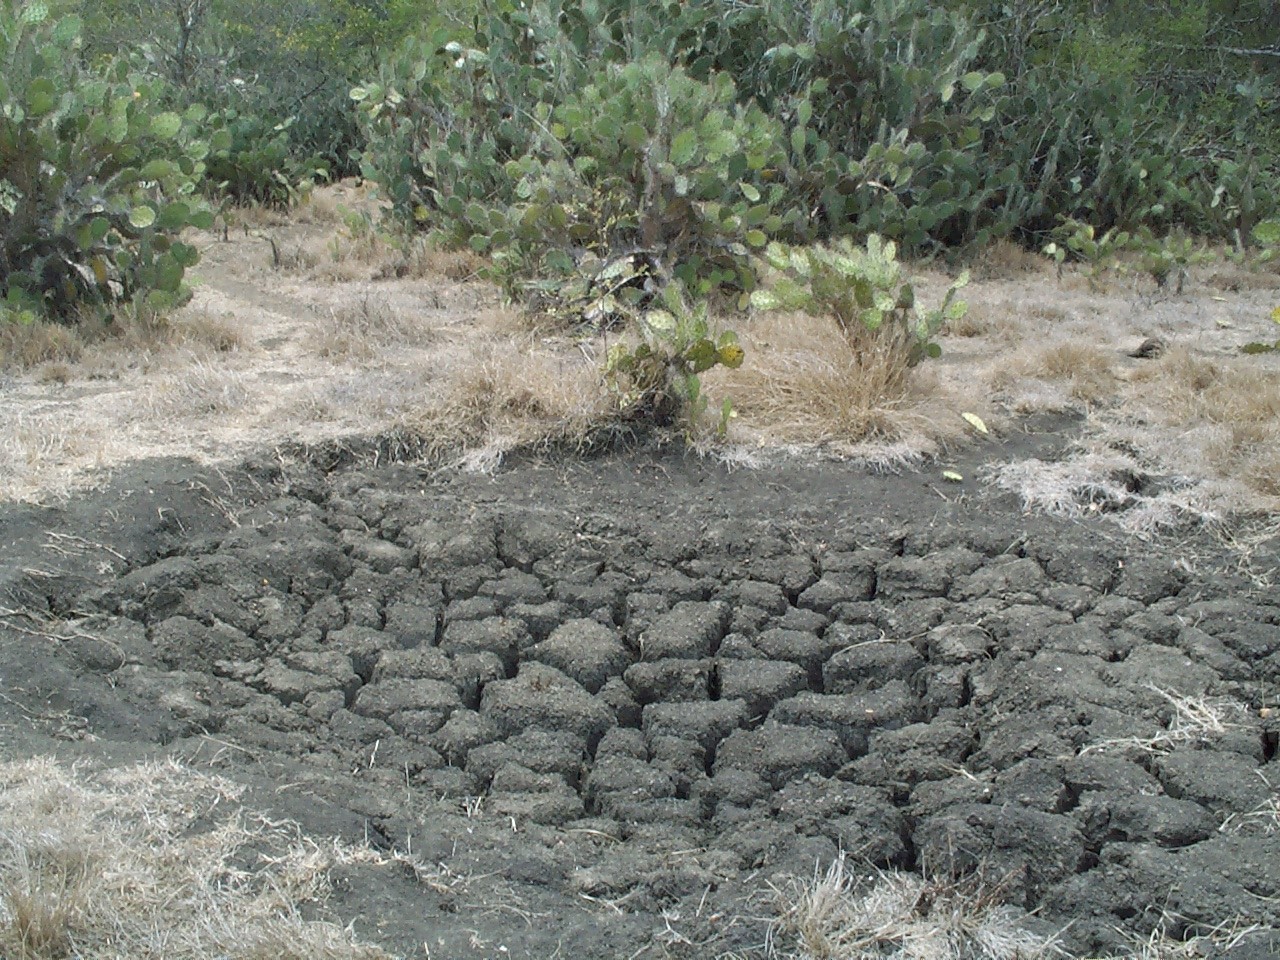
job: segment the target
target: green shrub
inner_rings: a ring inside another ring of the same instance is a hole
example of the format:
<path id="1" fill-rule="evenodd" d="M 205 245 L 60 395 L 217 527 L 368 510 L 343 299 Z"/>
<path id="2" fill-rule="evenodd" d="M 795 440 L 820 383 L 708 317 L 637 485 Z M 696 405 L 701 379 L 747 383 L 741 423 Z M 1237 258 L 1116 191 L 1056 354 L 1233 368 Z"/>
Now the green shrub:
<path id="1" fill-rule="evenodd" d="M 748 248 L 762 246 L 799 212 L 780 213 L 786 193 L 778 170 L 784 159 L 782 127 L 755 107 L 737 106 L 732 80 L 721 74 L 704 83 L 652 56 L 638 63 L 605 66 L 591 82 L 553 108 L 537 108 L 549 132 L 530 153 L 506 165 L 518 201 L 511 206 L 506 233 L 536 252 L 540 272 L 570 272 L 577 252 L 604 261 L 643 254 L 662 285 L 676 278 L 696 297 L 724 288 L 748 292 L 755 284 Z"/>
<path id="2" fill-rule="evenodd" d="M 752 293 L 751 304 L 761 310 L 800 310 L 812 315 L 833 317 L 845 335 L 856 343 L 867 337 L 886 337 L 903 343 L 905 362 L 912 366 L 924 358 L 941 356 L 941 347 L 933 340 L 946 322 L 964 318 L 968 305 L 955 296 L 970 280 L 966 271 L 951 284 L 938 308 L 923 311 L 917 306 L 913 284 L 903 279 L 896 244 L 873 234 L 867 238 L 864 249 L 845 237 L 830 246 L 788 247 L 778 243 L 770 244 L 764 255 L 767 264 L 780 274 L 768 287 Z"/>
<path id="3" fill-rule="evenodd" d="M 667 427 L 683 416 L 686 422 L 686 438 L 694 438 L 709 402 L 702 390 L 701 374 L 720 364 L 733 370 L 741 366 L 745 354 L 732 330 L 713 337 L 705 299 L 689 305 L 679 284 L 671 284 L 662 291 L 662 307 L 648 311 L 639 319 L 639 343 L 617 343 L 608 351 L 604 373 L 606 384 L 617 400 L 622 419 L 632 421 L 640 420 Z M 722 436 L 733 413 L 731 400 L 725 399 L 719 409 L 718 432 Z"/>
<path id="4" fill-rule="evenodd" d="M 112 61 L 93 71 L 80 65 L 80 21 L 72 16 L 52 17 L 44 3 L 0 4 L 0 34 L 6 71 L 0 82 L 0 294 L 9 315 L 71 319 L 82 307 L 143 298 L 161 309 L 181 297 L 184 271 L 198 260 L 196 249 L 176 239 L 183 227 L 211 225 L 212 217 L 198 195 L 208 146 L 194 136 L 204 112 L 196 106 L 181 114 L 163 110 L 164 84 L 131 72 L 126 62 Z"/>
<path id="5" fill-rule="evenodd" d="M 209 126 L 214 131 L 226 131 L 221 139 L 225 146 L 212 152 L 207 160 L 209 184 L 221 194 L 239 203 L 253 202 L 276 209 L 286 209 L 294 204 L 314 186 L 317 179 L 328 178 L 328 169 L 318 155 L 305 160 L 296 159 L 297 149 L 291 138 L 292 118 L 276 124 L 258 115 L 226 108 L 211 115 Z"/>

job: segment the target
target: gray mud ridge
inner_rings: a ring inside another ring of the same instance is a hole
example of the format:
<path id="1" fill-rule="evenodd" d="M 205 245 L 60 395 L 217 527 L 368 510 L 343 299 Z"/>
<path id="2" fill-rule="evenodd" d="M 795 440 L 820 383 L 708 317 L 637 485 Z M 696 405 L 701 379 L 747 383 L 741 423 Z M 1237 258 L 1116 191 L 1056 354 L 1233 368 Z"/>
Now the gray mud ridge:
<path id="1" fill-rule="evenodd" d="M 409 954 L 431 942 L 434 956 L 551 956 L 557 947 L 583 957 L 701 956 L 761 950 L 771 905 L 761 892 L 824 867 L 841 849 L 875 867 L 998 877 L 1005 892 L 1083 955 L 1121 949 L 1123 932 L 1144 935 L 1165 917 L 1174 936 L 1234 919 L 1280 927 L 1280 781 L 1275 710 L 1280 683 L 1280 597 L 1220 573 L 1190 574 L 1174 553 L 1023 517 L 1001 499 L 956 506 L 891 479 L 864 482 L 837 468 L 765 481 L 720 478 L 716 497 L 704 496 L 709 467 L 676 464 L 650 469 L 629 463 L 563 473 L 518 469 L 498 481 L 436 481 L 410 470 L 271 473 L 232 525 L 210 521 L 154 541 L 152 556 L 109 575 L 42 580 L 43 600 L 103 639 L 64 642 L 58 667 L 84 689 L 77 706 L 102 738 L 152 743 L 282 784 L 274 798 L 311 825 L 411 851 L 439 873 L 433 884 L 356 872 L 340 888 L 339 904 L 363 935 Z M 1191 722 L 1206 707 L 1220 724 Z"/>

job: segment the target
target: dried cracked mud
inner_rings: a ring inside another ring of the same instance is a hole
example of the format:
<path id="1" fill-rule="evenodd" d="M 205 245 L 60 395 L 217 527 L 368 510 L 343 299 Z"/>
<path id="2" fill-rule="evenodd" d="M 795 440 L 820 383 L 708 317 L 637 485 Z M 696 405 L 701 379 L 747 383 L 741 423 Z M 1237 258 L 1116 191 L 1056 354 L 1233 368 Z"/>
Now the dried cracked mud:
<path id="1" fill-rule="evenodd" d="M 168 754 L 250 783 L 267 808 L 314 831 L 413 853 L 420 872 L 358 864 L 340 876 L 331 909 L 361 937 L 407 957 L 765 957 L 779 889 L 846 852 L 862 864 L 942 875 L 981 872 L 1080 956 L 1120 950 L 1164 919 L 1174 937 L 1234 919 L 1280 927 L 1280 591 L 1237 575 L 1209 540 L 1151 543 L 1121 539 L 1101 522 L 1061 523 L 1022 514 L 1016 500 L 978 485 L 950 486 L 930 472 L 880 476 L 832 463 L 731 471 L 681 454 L 650 452 L 510 466 L 493 479 L 440 473 L 333 448 L 209 471 L 178 460 L 133 464 L 104 488 L 58 507 L 0 506 L 0 743 L 8 757 L 44 752 L 95 765 Z M 1010 453 L 992 446 L 972 455 L 988 462 Z"/>

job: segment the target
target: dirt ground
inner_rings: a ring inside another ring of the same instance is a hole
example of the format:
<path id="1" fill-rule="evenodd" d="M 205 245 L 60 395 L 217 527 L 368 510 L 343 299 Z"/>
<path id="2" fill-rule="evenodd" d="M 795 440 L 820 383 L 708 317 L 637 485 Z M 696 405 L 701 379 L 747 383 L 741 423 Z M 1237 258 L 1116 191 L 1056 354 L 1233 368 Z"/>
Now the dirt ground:
<path id="1" fill-rule="evenodd" d="M 1009 931 L 1051 937 L 1066 955 L 1274 957 L 1280 950 L 1280 546 L 1267 520 L 1267 485 L 1245 472 L 1176 472 L 1155 448 L 1113 443 L 1136 419 L 1081 400 L 1083 375 L 1006 369 L 1000 401 L 963 359 L 997 329 L 954 334 L 931 389 L 878 447 L 813 436 L 855 460 L 784 450 L 745 406 L 735 449 L 712 456 L 671 445 L 581 455 L 513 453 L 507 437 L 476 434 L 486 472 L 418 460 L 401 415 L 448 394 L 459 355 L 494 357 L 509 322 L 493 292 L 458 279 L 354 278 L 274 273 L 268 260 L 249 269 L 229 251 L 270 251 L 257 236 L 208 247 L 195 316 L 216 318 L 225 299 L 244 330 L 237 346 L 86 353 L 55 377 L 39 366 L 4 383 L 10 456 L 0 528 L 0 786 L 21 780 L 11 765 L 46 755 L 87 782 L 159 758 L 243 788 L 188 802 L 187 832 L 233 806 L 367 852 L 325 860 L 326 888 L 299 906 L 301 921 L 324 919 L 391 955 L 407 957 L 936 957 L 904 934 L 966 888 L 1008 925 L 988 956 L 1030 956 Z M 1157 303 L 1097 348 L 1110 358 L 1101 389 L 1121 391 L 1161 359 L 1127 358 L 1122 345 L 1154 334 L 1219 360 L 1266 328 L 1265 288 Z M 332 306 L 373 292 L 432 334 L 402 330 L 365 353 L 333 324 Z M 1149 521 L 1190 489 L 1211 524 L 1159 533 Z M 876 928 L 868 890 L 918 881 L 903 913 Z M 1022 279 L 984 288 L 985 322 L 999 328 L 999 306 Z M 840 909 L 813 896 L 835 863 Z M 1071 287 L 1055 296 L 1068 314 L 1094 294 Z M 1250 464 L 1266 463 L 1272 440 L 1254 433 Z M 992 434 L 968 433 L 959 411 L 980 413 Z M 1077 470 L 1076 483 L 1043 481 L 1055 466 Z M 282 246 L 305 261 L 306 229 Z M 1148 431 L 1177 430 L 1172 418 L 1148 415 Z M 943 408 L 959 425 L 923 428 Z M 60 423 L 42 454 L 31 438 Z M 1036 489 L 1060 497 L 1056 517 Z"/>

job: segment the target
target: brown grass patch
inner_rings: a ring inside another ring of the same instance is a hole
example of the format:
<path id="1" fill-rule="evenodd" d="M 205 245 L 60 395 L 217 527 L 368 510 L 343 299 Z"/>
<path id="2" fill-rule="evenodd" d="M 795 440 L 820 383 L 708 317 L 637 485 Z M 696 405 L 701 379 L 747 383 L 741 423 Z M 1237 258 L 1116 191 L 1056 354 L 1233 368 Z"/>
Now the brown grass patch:
<path id="1" fill-rule="evenodd" d="M 475 469 L 495 469 L 506 453 L 518 449 L 544 449 L 561 444 L 578 448 L 588 443 L 592 434 L 610 421 L 614 412 L 600 385 L 598 364 L 578 354 L 561 354 L 539 347 L 534 341 L 493 340 L 471 347 L 465 356 L 441 363 L 444 373 L 432 395 L 424 399 L 420 407 L 402 418 L 402 426 L 427 439 L 434 455 L 465 454 L 464 464 Z"/>
<path id="2" fill-rule="evenodd" d="M 1273 364 L 1257 358 L 1214 359 L 1196 355 L 1177 346 L 1156 362 L 1139 368 L 1132 377 L 1133 402 L 1144 407 L 1146 419 L 1177 430 L 1156 448 L 1164 459 L 1173 459 L 1174 450 L 1181 450 L 1178 465 L 1190 472 L 1203 471 L 1207 465 L 1219 477 L 1237 477 L 1258 493 L 1268 497 L 1280 497 L 1280 375 Z"/>
<path id="3" fill-rule="evenodd" d="M 389 955 L 377 947 L 358 944 L 350 931 L 332 922 L 302 919 L 300 907 L 322 908 L 329 890 L 329 871 L 340 865 L 386 862 L 372 850 L 308 838 L 293 824 L 268 820 L 240 808 L 241 790 L 233 783 L 172 764 L 153 764 L 93 775 L 43 759 L 0 764 L 0 955 L 18 960 L 48 960 L 71 955 L 113 960 L 163 954 L 173 960 L 201 960 L 213 956 L 382 960 Z"/>
<path id="4" fill-rule="evenodd" d="M 1116 397 L 1120 381 L 1116 374 L 1117 353 L 1088 343 L 1060 340 L 1041 347 L 1029 345 L 1010 356 L 1001 358 L 990 379 L 993 387 L 1012 396 L 1015 406 L 1028 409 L 1039 407 L 1043 409 L 1061 408 L 1076 403 L 1097 404 Z M 1057 389 L 1043 390 L 1045 383 Z M 1039 381 L 1039 387 L 1034 383 L 1028 385 L 1025 381 Z"/>
<path id="5" fill-rule="evenodd" d="M 1007 280 L 1018 279 L 1030 273 L 1047 273 L 1052 265 L 1045 257 L 1006 239 L 998 239 L 987 245 L 976 257 L 971 268 L 976 278 L 985 280 L 996 279 Z"/>
<path id="6" fill-rule="evenodd" d="M 798 946 L 801 956 L 818 960 L 889 957 L 899 960 L 1047 960 L 1065 955 L 1055 936 L 1034 929 L 1032 916 L 1009 902 L 1017 899 L 1013 884 L 988 883 L 980 877 L 960 880 L 926 878 L 906 872 L 877 870 L 859 877 L 842 852 L 823 875 L 817 875 L 810 881 L 779 892 L 780 933 Z"/>
<path id="7" fill-rule="evenodd" d="M 30 324 L 8 322 L 0 323 L 0 366 L 7 369 L 27 369 L 51 362 L 76 362 L 82 354 L 85 346 L 84 340 L 76 326 L 38 320 Z"/>
<path id="8" fill-rule="evenodd" d="M 907 345 L 903 340 L 883 335 L 848 336 L 833 320 L 800 314 L 765 314 L 757 316 L 742 332 L 748 359 L 737 371 L 715 372 L 708 377 L 708 392 L 731 397 L 742 427 L 774 442 L 826 444 L 845 449 L 873 442 L 894 443 L 910 437 L 919 450 L 960 438 L 963 428 L 939 418 L 933 404 L 941 394 L 939 381 L 928 372 L 928 363 L 912 368 L 907 366 Z"/>
<path id="9" fill-rule="evenodd" d="M 366 291 L 360 298 L 351 303 L 321 311 L 308 339 L 308 348 L 320 356 L 331 359 L 369 359 L 391 347 L 412 345 L 419 346 L 428 344 L 436 339 L 436 332 L 419 318 L 413 317 Z"/>

